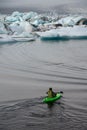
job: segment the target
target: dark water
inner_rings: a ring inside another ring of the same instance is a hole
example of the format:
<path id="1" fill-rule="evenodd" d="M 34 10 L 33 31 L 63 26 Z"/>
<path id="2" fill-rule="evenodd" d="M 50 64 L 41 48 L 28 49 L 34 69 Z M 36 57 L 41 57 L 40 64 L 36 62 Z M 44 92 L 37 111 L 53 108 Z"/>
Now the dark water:
<path id="1" fill-rule="evenodd" d="M 38 39 L 36 41 L 27 43 L 16 43 L 10 44 L 12 43 L 0 44 L 0 130 L 54 130 L 86 130 L 87 128 L 87 40 L 79 40 L 57 41 L 49 41 L 43 42 Z M 55 102 L 53 106 L 48 106 L 42 102 L 43 97 L 47 95 L 45 93 L 49 87 L 53 87 L 54 91 L 63 91 L 63 97 L 59 101 Z"/>

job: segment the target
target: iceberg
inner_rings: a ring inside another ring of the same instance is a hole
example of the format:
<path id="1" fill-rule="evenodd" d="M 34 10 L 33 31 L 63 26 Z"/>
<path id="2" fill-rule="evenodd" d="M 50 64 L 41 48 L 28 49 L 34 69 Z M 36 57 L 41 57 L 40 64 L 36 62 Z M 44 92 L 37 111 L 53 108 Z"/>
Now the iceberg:
<path id="1" fill-rule="evenodd" d="M 12 15 L 8 16 L 5 18 L 5 22 L 11 23 L 19 21 L 29 21 L 31 19 L 35 19 L 33 18 L 39 15 L 35 12 L 23 13 L 22 13 L 15 11 L 17 12 L 13 12 Z"/>
<path id="2" fill-rule="evenodd" d="M 47 23 L 50 23 L 50 18 L 45 15 L 38 15 L 34 17 L 30 20 L 30 22 L 31 24 L 37 27 L 41 25 L 43 25 Z"/>
<path id="3" fill-rule="evenodd" d="M 23 17 L 22 19 L 23 15 L 23 13 L 20 13 L 16 11 L 17 12 L 13 12 L 12 15 L 8 16 L 5 17 L 5 22 L 7 23 L 11 23 L 19 21 L 23 21 Z"/>
<path id="4" fill-rule="evenodd" d="M 58 40 L 62 39 L 61 40 L 65 39 L 69 40 L 67 39 L 87 39 L 87 27 L 83 25 L 81 26 L 67 27 L 61 27 L 57 29 L 53 29 L 48 31 L 42 32 L 36 32 L 38 36 L 39 35 L 42 41 L 43 40 L 53 40 L 51 39 L 55 40 L 58 39 Z"/>
<path id="5" fill-rule="evenodd" d="M 9 25 L 9 26 L 12 31 L 13 32 L 17 34 L 20 34 L 24 32 L 28 32 L 28 33 L 32 32 L 32 26 L 28 23 L 30 22 L 24 21 L 20 22 L 15 22 Z"/>
<path id="6" fill-rule="evenodd" d="M 75 15 L 65 16 L 58 17 L 57 15 L 53 15 L 53 16 L 49 14 L 39 14 L 36 12 L 27 12 L 21 13 L 17 11 L 16 11 L 9 15 L 0 15 L 0 34 L 2 35 L 0 39 L 0 40 L 4 42 L 7 38 L 7 41 L 25 41 L 36 40 L 35 35 L 40 37 L 41 41 L 42 40 L 46 39 L 44 40 L 50 39 L 48 40 L 63 39 L 76 39 L 81 38 L 86 39 L 87 37 L 87 17 Z M 5 35 L 7 36 L 4 36 Z"/>
<path id="7" fill-rule="evenodd" d="M 20 18 L 18 17 L 8 16 L 7 18 L 6 16 L 5 22 L 10 23 L 18 21 L 20 21 Z"/>
<path id="8" fill-rule="evenodd" d="M 87 22 L 87 18 L 86 18 L 82 16 L 76 16 L 78 15 L 74 16 L 69 16 L 62 18 L 57 21 L 57 23 L 62 25 L 65 26 L 72 26 L 76 25 L 80 23 L 80 21 L 84 21 L 83 22 L 86 20 Z"/>
<path id="9" fill-rule="evenodd" d="M 19 17 L 17 16 L 22 17 L 23 17 L 24 13 L 21 13 L 17 11 L 16 11 L 14 12 L 13 12 L 11 16 L 14 17 Z"/>
<path id="10" fill-rule="evenodd" d="M 0 24 L 0 34 L 7 34 L 8 32 L 5 27 L 5 26 L 1 21 Z"/>
<path id="11" fill-rule="evenodd" d="M 30 13 L 25 13 L 23 16 L 23 20 L 26 21 L 30 21 L 28 20 L 32 19 L 38 15 L 36 12 L 28 12 Z"/>

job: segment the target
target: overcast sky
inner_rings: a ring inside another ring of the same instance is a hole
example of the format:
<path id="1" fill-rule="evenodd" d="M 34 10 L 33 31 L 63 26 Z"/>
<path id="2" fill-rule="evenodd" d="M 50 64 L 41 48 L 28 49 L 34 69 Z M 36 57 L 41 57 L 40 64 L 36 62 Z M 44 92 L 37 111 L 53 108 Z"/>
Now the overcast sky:
<path id="1" fill-rule="evenodd" d="M 67 5 L 71 4 L 69 5 L 74 5 L 78 7 L 80 6 L 80 7 L 84 8 L 84 6 L 87 7 L 87 0 L 0 0 L 0 10 L 1 12 L 4 8 L 4 10 L 8 8 L 8 9 L 13 8 L 26 8 L 24 9 L 28 8 L 32 8 L 30 7 L 34 8 L 32 7 L 41 8 L 47 8 L 55 6 L 59 6 L 60 4 L 60 6 L 65 4 L 65 5 L 69 4 Z"/>
<path id="2" fill-rule="evenodd" d="M 63 4 L 74 3 L 78 3 L 76 2 L 83 3 L 84 3 L 85 6 L 85 2 L 87 5 L 87 0 L 0 0 L 0 7 L 17 7 L 22 6 L 20 7 L 26 6 L 24 7 L 33 6 L 43 6 L 41 7 L 49 6 L 47 7 L 51 6 Z"/>
<path id="3" fill-rule="evenodd" d="M 75 0 L 62 0 L 64 1 L 58 0 L 0 0 L 0 7 L 8 7 L 13 6 L 11 7 L 17 6 L 15 7 L 22 6 L 27 6 L 27 7 L 31 5 L 36 6 L 45 6 L 43 7 L 48 6 L 53 6 L 57 4 L 59 5 L 60 4 L 69 3 L 77 1 Z"/>

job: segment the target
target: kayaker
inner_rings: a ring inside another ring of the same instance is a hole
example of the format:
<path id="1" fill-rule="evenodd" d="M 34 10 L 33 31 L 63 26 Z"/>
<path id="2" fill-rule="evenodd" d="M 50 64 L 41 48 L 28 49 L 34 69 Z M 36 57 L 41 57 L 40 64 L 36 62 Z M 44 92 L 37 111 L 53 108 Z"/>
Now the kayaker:
<path id="1" fill-rule="evenodd" d="M 48 93 L 47 91 L 48 97 L 50 97 L 51 98 L 56 96 L 56 94 L 57 93 L 53 92 L 52 88 L 49 88 Z"/>

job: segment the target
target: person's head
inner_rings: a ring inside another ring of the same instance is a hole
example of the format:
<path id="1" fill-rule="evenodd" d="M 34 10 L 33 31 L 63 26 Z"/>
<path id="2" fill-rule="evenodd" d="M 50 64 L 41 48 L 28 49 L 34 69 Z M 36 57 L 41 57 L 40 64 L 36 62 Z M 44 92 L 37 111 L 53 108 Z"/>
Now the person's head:
<path id="1" fill-rule="evenodd" d="M 50 88 L 48 89 L 52 91 L 52 88 Z"/>

